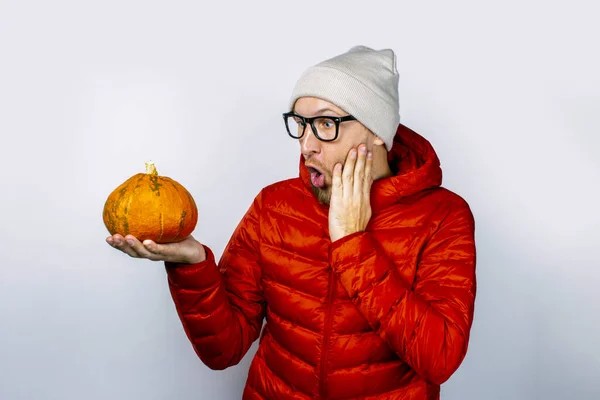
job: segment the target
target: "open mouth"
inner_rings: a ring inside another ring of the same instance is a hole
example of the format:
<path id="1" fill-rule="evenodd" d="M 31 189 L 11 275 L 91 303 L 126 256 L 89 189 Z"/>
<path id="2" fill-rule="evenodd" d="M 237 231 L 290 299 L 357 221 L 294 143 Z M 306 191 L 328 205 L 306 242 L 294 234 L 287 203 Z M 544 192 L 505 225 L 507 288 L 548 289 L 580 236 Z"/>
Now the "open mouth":
<path id="1" fill-rule="evenodd" d="M 310 173 L 311 181 L 312 185 L 316 187 L 321 188 L 325 185 L 325 176 L 323 172 L 319 169 L 314 167 L 308 166 L 307 167 L 307 168 Z"/>

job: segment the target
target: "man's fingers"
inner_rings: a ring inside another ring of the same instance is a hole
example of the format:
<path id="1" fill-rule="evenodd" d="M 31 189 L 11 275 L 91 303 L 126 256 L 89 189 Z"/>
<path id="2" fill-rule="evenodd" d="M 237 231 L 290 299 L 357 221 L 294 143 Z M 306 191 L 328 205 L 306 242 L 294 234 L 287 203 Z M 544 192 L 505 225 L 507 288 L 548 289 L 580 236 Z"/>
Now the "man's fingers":
<path id="1" fill-rule="evenodd" d="M 138 256 L 137 252 L 135 250 L 127 240 L 123 239 L 120 239 L 116 238 L 118 239 L 113 239 L 113 246 L 121 251 L 126 254 L 132 257 L 137 258 Z"/>
<path id="2" fill-rule="evenodd" d="M 341 198 L 343 194 L 342 175 L 342 168 L 341 163 L 336 163 L 333 170 L 332 183 L 332 198 L 337 199 Z"/>
<path id="3" fill-rule="evenodd" d="M 370 199 L 370 192 L 373 180 L 372 177 L 371 173 L 373 162 L 373 156 L 372 152 L 368 152 L 366 160 L 364 182 L 362 185 L 364 192 L 365 199 Z"/>
<path id="4" fill-rule="evenodd" d="M 364 193 L 364 188 L 365 166 L 366 156 L 367 150 L 365 144 L 358 146 L 358 156 L 354 170 L 353 183 L 353 188 L 354 196 L 359 197 Z"/>
<path id="5" fill-rule="evenodd" d="M 144 249 L 153 255 L 158 256 L 163 256 L 163 257 L 168 255 L 168 250 L 165 245 L 159 244 L 151 240 L 147 239 L 148 240 L 144 240 L 143 245 Z"/>
<path id="6" fill-rule="evenodd" d="M 351 148 L 346 159 L 344 167 L 342 172 L 343 190 L 343 196 L 346 197 L 351 196 L 353 192 L 353 184 L 354 168 L 357 156 L 357 151 L 355 148 Z"/>
<path id="7" fill-rule="evenodd" d="M 124 253 L 134 258 L 145 258 L 156 261 L 164 259 L 162 251 L 156 251 L 159 245 L 151 241 L 150 246 L 146 246 L 139 241 L 135 236 L 131 235 L 123 236 L 116 234 L 107 238 L 107 242 Z"/>
<path id="8" fill-rule="evenodd" d="M 142 243 L 136 238 L 132 236 L 131 239 L 133 243 L 132 249 L 134 250 L 138 257 L 145 258 L 155 261 L 165 260 L 167 256 L 168 251 L 166 251 L 166 247 L 151 240 L 147 239 Z"/>

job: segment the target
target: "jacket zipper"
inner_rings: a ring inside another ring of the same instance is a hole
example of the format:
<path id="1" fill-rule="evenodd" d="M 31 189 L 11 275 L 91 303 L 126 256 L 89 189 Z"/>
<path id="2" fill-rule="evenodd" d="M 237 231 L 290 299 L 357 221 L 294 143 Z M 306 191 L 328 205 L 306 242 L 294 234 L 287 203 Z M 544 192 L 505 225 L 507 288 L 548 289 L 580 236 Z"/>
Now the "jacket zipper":
<path id="1" fill-rule="evenodd" d="M 335 286 L 335 279 L 332 268 L 329 266 L 329 290 L 327 294 L 327 306 L 325 316 L 325 322 L 323 344 L 323 350 L 321 359 L 320 382 L 320 392 L 322 400 L 326 398 L 326 366 L 328 350 L 328 345 L 332 321 L 331 313 L 332 314 L 334 290 Z"/>

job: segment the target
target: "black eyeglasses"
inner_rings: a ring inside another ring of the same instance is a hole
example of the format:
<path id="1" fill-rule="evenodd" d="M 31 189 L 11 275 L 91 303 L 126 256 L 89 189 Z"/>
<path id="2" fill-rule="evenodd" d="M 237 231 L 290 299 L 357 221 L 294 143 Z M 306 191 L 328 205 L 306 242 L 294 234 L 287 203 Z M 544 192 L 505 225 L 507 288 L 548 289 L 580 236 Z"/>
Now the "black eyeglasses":
<path id="1" fill-rule="evenodd" d="M 327 116 L 305 117 L 299 115 L 292 112 L 283 113 L 283 116 L 287 131 L 290 137 L 296 139 L 300 139 L 304 134 L 307 124 L 310 124 L 314 135 L 320 140 L 327 142 L 334 141 L 338 136 L 340 123 L 347 121 L 352 121 L 357 119 L 353 116 L 349 115 L 343 117 Z"/>

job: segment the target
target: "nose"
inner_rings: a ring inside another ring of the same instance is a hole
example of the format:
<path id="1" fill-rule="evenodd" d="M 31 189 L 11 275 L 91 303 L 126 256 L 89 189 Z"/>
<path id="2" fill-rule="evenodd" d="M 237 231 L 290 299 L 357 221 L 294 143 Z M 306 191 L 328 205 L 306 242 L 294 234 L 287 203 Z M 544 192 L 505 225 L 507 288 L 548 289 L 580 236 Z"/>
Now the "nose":
<path id="1" fill-rule="evenodd" d="M 304 134 L 299 140 L 300 141 L 301 151 L 305 158 L 310 155 L 315 153 L 319 153 L 321 150 L 321 141 L 315 137 L 314 133 L 310 124 L 307 124 Z"/>

